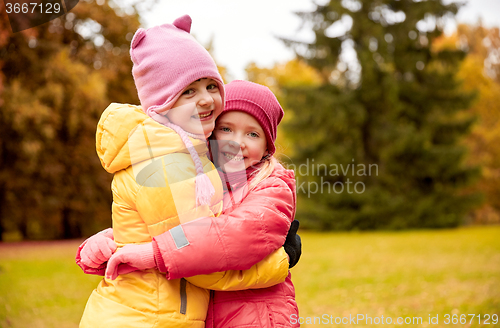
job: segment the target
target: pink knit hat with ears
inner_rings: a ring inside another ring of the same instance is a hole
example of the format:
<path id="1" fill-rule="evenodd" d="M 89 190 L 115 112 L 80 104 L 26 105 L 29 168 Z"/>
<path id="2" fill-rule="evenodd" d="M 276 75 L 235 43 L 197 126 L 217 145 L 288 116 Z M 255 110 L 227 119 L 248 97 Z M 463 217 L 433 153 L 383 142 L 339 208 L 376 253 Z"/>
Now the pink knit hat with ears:
<path id="1" fill-rule="evenodd" d="M 224 109 L 220 116 L 229 111 L 242 111 L 254 117 L 259 123 L 265 134 L 267 142 L 267 149 L 270 155 L 275 154 L 275 142 L 277 134 L 277 127 L 284 115 L 284 112 L 276 97 L 270 89 L 262 85 L 247 81 L 235 80 L 225 86 L 226 96 L 226 104 Z"/>
<path id="2" fill-rule="evenodd" d="M 165 24 L 147 29 L 140 28 L 136 32 L 131 42 L 130 56 L 133 62 L 132 72 L 142 107 L 147 116 L 153 117 L 157 114 L 165 115 L 166 111 L 172 108 L 184 89 L 193 82 L 202 78 L 212 78 L 217 82 L 222 99 L 224 105 L 224 84 L 213 59 L 205 48 L 198 43 L 190 33 L 192 19 L 187 15 L 178 18 L 171 24 Z"/>
<path id="3" fill-rule="evenodd" d="M 184 89 L 192 83 L 202 78 L 211 78 L 216 81 L 224 105 L 224 84 L 213 59 L 205 48 L 200 45 L 190 34 L 192 20 L 187 14 L 175 20 L 172 24 L 166 24 L 148 29 L 138 29 L 131 42 L 130 56 L 133 62 L 132 72 L 143 111 L 151 118 L 166 126 L 171 128 L 178 133 L 189 152 L 194 162 L 197 174 L 195 179 L 196 195 L 196 204 L 201 205 L 209 205 L 215 190 L 210 180 L 203 170 L 203 166 L 198 154 L 188 136 L 196 137 L 204 140 L 204 136 L 198 136 L 189 134 L 180 127 L 172 123 L 164 116 L 167 111 L 172 108 Z"/>

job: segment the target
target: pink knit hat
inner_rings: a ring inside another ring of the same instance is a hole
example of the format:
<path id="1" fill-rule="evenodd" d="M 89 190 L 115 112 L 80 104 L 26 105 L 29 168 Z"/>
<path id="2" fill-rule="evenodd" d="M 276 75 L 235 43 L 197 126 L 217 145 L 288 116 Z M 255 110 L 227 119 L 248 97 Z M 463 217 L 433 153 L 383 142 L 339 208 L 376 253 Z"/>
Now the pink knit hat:
<path id="1" fill-rule="evenodd" d="M 275 154 L 275 142 L 277 134 L 277 127 L 285 114 L 277 99 L 270 89 L 262 85 L 247 81 L 235 80 L 225 86 L 226 96 L 226 104 L 221 116 L 225 113 L 231 111 L 242 111 L 252 116 L 258 121 L 266 136 L 268 150 L 270 155 Z"/>
<path id="2" fill-rule="evenodd" d="M 136 31 L 131 43 L 130 55 L 133 62 L 132 72 L 142 107 L 148 116 L 152 117 L 156 114 L 163 114 L 175 104 L 185 87 L 197 80 L 204 78 L 212 78 L 217 82 L 222 99 L 224 105 L 224 86 L 216 65 L 213 59 L 205 48 L 198 43 L 190 34 L 192 20 L 188 14 L 176 19 L 172 24 L 166 24 L 146 29 L 141 28 Z"/>
<path id="3" fill-rule="evenodd" d="M 187 14 L 175 20 L 173 24 L 167 24 L 156 26 L 146 30 L 141 28 L 136 32 L 132 40 L 130 53 L 133 64 L 132 72 L 143 111 L 151 118 L 166 126 L 171 128 L 179 135 L 190 154 L 194 162 L 197 175 L 195 180 L 196 194 L 196 204 L 201 205 L 209 205 L 215 190 L 210 180 L 203 170 L 203 166 L 198 154 L 187 135 L 204 140 L 204 136 L 198 136 L 189 134 L 180 127 L 172 123 L 164 116 L 167 111 L 172 108 L 186 87 L 192 83 L 202 78 L 211 78 L 217 82 L 222 101 L 224 105 L 224 85 L 215 63 L 210 55 L 190 34 L 192 20 Z"/>

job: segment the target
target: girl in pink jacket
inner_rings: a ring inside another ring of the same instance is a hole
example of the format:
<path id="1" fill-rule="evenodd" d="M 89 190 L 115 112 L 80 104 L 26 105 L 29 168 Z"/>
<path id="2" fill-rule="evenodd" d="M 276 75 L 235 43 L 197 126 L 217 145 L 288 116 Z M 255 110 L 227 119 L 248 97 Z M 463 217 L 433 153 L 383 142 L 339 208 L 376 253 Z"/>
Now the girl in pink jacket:
<path id="1" fill-rule="evenodd" d="M 290 224 L 294 219 L 296 203 L 294 171 L 284 169 L 274 157 L 277 127 L 283 116 L 283 110 L 273 93 L 266 87 L 248 81 L 234 81 L 225 86 L 226 107 L 217 120 L 213 138 L 210 142 L 214 162 L 219 169 L 225 189 L 223 214 L 219 217 L 205 217 L 180 225 L 178 229 L 173 229 L 154 238 L 148 252 L 153 253 L 158 270 L 166 274 L 168 279 L 191 277 L 192 283 L 196 284 L 196 279 L 203 280 L 203 275 L 230 270 L 246 270 L 262 260 L 284 244 Z M 290 272 L 283 282 L 268 288 L 233 291 L 212 291 L 205 327 L 299 327 L 294 319 L 299 315 Z M 126 272 L 136 267 L 142 267 L 142 259 L 152 254 L 145 254 L 143 246 L 137 253 L 118 253 L 112 256 L 107 263 L 106 275 L 114 276 L 121 271 Z M 77 255 L 99 263 L 106 262 L 111 252 L 105 247 L 113 243 L 108 240 L 92 251 L 90 247 Z M 295 262 L 295 256 L 291 256 L 291 262 Z M 297 228 L 295 220 L 293 231 Z M 84 269 L 86 265 L 79 263 Z"/>

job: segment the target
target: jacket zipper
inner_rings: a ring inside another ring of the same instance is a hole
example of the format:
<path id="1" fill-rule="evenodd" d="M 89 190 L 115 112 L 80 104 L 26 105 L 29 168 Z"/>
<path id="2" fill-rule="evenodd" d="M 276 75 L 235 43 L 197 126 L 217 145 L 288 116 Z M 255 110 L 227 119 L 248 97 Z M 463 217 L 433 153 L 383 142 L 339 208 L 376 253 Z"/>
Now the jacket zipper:
<path id="1" fill-rule="evenodd" d="M 185 315 L 186 314 L 187 304 L 186 284 L 187 281 L 183 278 L 181 278 L 180 283 L 180 297 L 181 301 L 180 308 L 180 313 Z"/>

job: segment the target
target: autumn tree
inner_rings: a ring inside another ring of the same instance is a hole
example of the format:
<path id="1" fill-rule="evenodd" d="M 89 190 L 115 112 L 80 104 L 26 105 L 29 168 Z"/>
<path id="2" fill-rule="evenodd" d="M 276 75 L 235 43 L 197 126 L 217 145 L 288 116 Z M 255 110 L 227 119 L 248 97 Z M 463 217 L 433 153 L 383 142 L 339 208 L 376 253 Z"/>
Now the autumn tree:
<path id="1" fill-rule="evenodd" d="M 436 44 L 437 49 L 464 49 L 469 53 L 462 63 L 458 75 L 462 79 L 465 90 L 477 90 L 478 96 L 469 110 L 478 117 L 470 135 L 464 140 L 470 151 L 468 161 L 475 165 L 480 165 L 482 169 L 481 177 L 477 184 L 471 187 L 471 191 L 479 191 L 484 193 L 485 199 L 483 206 L 472 212 L 472 221 L 476 223 L 496 223 L 500 222 L 500 96 L 500 32 L 498 27 L 492 28 L 486 28 L 480 23 L 474 26 L 462 24 L 458 26 L 457 31 L 451 35 L 440 38 Z"/>
<path id="2" fill-rule="evenodd" d="M 250 63 L 245 69 L 248 80 L 264 85 L 270 88 L 282 105 L 286 103 L 284 88 L 290 88 L 300 86 L 318 86 L 321 82 L 321 77 L 315 69 L 308 65 L 303 61 L 298 59 L 294 59 L 285 63 L 277 64 L 273 67 L 269 68 L 260 68 L 254 63 Z M 293 143 L 282 130 L 284 125 L 288 122 L 294 119 L 293 112 L 285 110 L 285 114 L 281 123 L 278 127 L 278 133 L 276 143 L 277 152 L 275 156 L 279 158 L 288 158 L 295 155 Z"/>
<path id="3" fill-rule="evenodd" d="M 315 69 L 321 77 L 320 85 L 306 85 L 282 88 L 286 107 L 294 116 L 285 126 L 294 149 L 290 164 L 297 168 L 300 201 L 298 216 L 307 226 L 323 229 L 395 229 L 422 227 L 433 228 L 458 226 L 478 199 L 477 194 L 462 194 L 463 188 L 471 183 L 478 174 L 478 169 L 467 165 L 465 161 L 466 149 L 460 142 L 469 131 L 474 119 L 467 112 L 475 93 L 465 91 L 456 73 L 466 53 L 463 49 L 433 50 L 432 45 L 442 34 L 446 21 L 457 13 L 459 5 L 436 0 L 423 1 L 401 0 L 332 0 L 325 4 L 317 5 L 315 11 L 298 13 L 307 28 L 312 28 L 316 39 L 311 44 L 290 40 L 283 40 L 295 50 L 299 58 Z"/>
<path id="4" fill-rule="evenodd" d="M 129 43 L 140 23 L 135 1 L 124 7 L 110 0 L 82 1 L 70 12 L 46 24 L 17 33 L 12 33 L 3 6 L 1 7 L 0 40 L 0 75 L 1 79 L 0 102 L 0 226 L 7 232 L 17 231 L 25 238 L 72 238 L 90 234 L 110 225 L 111 217 L 110 209 L 111 203 L 110 181 L 112 177 L 102 169 L 95 151 L 95 129 L 100 115 L 110 102 L 122 102 L 139 103 L 131 74 L 132 64 L 129 57 Z"/>

